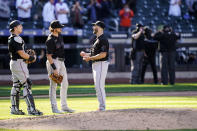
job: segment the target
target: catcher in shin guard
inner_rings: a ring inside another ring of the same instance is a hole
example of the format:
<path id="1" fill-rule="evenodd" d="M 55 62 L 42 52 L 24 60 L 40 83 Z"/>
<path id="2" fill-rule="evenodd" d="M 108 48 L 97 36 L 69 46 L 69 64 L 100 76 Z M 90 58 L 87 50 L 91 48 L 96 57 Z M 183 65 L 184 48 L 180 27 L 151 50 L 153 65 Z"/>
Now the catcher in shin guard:
<path id="1" fill-rule="evenodd" d="M 50 82 L 49 96 L 51 103 L 52 112 L 55 113 L 60 113 L 67 112 L 71 113 L 75 111 L 71 109 L 70 109 L 67 104 L 67 91 L 68 87 L 67 72 L 64 61 L 65 60 L 64 47 L 63 39 L 61 35 L 63 25 L 61 25 L 59 21 L 55 20 L 56 21 L 51 22 L 50 26 L 50 30 L 51 34 L 48 37 L 45 43 L 46 43 L 46 52 L 47 58 L 46 65 Z M 56 98 L 56 93 L 57 83 L 60 84 L 61 84 L 60 92 L 61 110 L 58 110 Z"/>
<path id="2" fill-rule="evenodd" d="M 37 61 L 36 60 L 36 58 L 35 54 L 32 54 L 32 55 L 25 52 L 24 47 L 25 49 L 25 43 L 21 37 L 19 36 L 22 32 L 22 26 L 18 20 L 15 20 L 10 23 L 10 29 L 11 35 L 8 39 L 8 48 L 11 59 L 10 64 L 10 69 L 12 74 L 13 86 L 11 90 L 11 98 L 10 96 L 11 102 L 11 114 L 18 115 L 24 115 L 25 113 L 21 110 L 19 110 L 19 101 L 21 88 L 24 87 L 23 90 L 23 96 L 25 100 L 28 107 L 27 109 L 29 115 L 42 115 L 43 113 L 36 109 L 35 106 L 34 99 L 32 95 L 31 87 L 32 83 L 30 79 L 29 78 L 29 72 L 27 67 L 27 63 L 24 61 L 28 61 L 28 63 Z"/>

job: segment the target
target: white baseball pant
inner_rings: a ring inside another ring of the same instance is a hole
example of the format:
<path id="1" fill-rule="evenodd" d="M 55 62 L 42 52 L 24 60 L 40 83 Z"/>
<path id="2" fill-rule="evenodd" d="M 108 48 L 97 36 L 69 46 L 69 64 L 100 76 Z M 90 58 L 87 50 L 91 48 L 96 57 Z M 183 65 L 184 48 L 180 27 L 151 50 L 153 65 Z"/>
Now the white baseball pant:
<path id="1" fill-rule="evenodd" d="M 60 89 L 60 97 L 61 107 L 62 109 L 66 109 L 68 108 L 67 103 L 67 93 L 68 85 L 67 72 L 64 61 L 61 61 L 57 59 L 53 59 L 53 61 L 56 67 L 59 74 L 63 76 L 63 78 Z M 59 109 L 57 108 L 56 93 L 57 83 L 56 83 L 49 77 L 50 83 L 49 96 L 50 98 L 52 111 L 53 110 Z M 49 76 L 53 73 L 53 70 L 48 60 L 47 60 L 46 64 L 48 73 L 48 77 Z"/>
<path id="2" fill-rule="evenodd" d="M 99 62 L 94 62 L 92 65 L 93 74 L 94 82 L 96 93 L 99 103 L 99 110 L 105 110 L 106 106 L 106 102 L 105 104 L 106 99 L 105 86 L 105 81 L 108 69 L 109 62 L 107 61 L 97 61 Z"/>

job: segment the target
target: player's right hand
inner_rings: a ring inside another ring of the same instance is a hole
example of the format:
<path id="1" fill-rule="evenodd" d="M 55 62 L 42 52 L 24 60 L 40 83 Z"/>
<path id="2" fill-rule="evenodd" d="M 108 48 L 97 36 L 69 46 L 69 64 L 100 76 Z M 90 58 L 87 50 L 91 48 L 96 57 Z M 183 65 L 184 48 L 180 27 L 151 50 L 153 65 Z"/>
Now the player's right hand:
<path id="1" fill-rule="evenodd" d="M 54 75 L 58 76 L 58 72 L 57 69 L 53 71 Z"/>

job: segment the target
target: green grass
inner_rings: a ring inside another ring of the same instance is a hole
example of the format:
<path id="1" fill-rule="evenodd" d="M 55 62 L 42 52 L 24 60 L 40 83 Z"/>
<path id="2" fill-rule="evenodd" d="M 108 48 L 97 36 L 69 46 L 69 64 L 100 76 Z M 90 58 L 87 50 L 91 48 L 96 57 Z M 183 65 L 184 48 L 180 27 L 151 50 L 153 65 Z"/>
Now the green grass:
<path id="1" fill-rule="evenodd" d="M 155 92 L 174 91 L 197 91 L 197 83 L 180 83 L 182 84 L 168 85 L 160 85 L 148 84 L 138 85 L 122 84 L 110 85 L 106 85 L 106 92 L 109 93 L 116 93 L 135 92 Z M 68 94 L 86 94 L 95 93 L 95 90 L 93 85 L 70 85 L 68 89 Z M 48 95 L 49 85 L 43 86 L 45 85 L 34 85 L 32 88 L 33 94 L 36 95 Z M 10 94 L 11 86 L 1 86 L 0 89 L 0 97 L 5 96 L 9 96 Z M 57 88 L 57 93 L 59 93 L 59 88 Z"/>
<path id="2" fill-rule="evenodd" d="M 145 96 L 113 96 L 111 97 L 107 97 L 106 101 L 107 109 L 108 110 L 122 109 L 151 108 L 193 108 L 197 109 L 197 96 L 181 97 L 159 97 L 153 96 L 155 97 Z M 98 110 L 98 102 L 96 96 L 91 96 L 93 97 L 69 97 L 68 100 L 68 106 L 74 109 L 78 112 L 83 112 L 96 111 L 97 108 Z M 0 119 L 7 119 L 25 117 L 29 117 L 28 115 L 20 116 L 14 115 L 10 115 L 10 108 L 9 110 L 10 104 L 10 100 L 6 99 L 7 100 L 0 100 Z M 35 99 L 35 101 L 37 108 L 44 112 L 44 115 L 53 115 L 53 113 L 51 113 L 50 102 L 48 98 L 38 98 L 40 99 Z M 26 110 L 26 104 L 24 100 L 22 99 L 20 103 L 20 105 L 21 109 L 27 113 Z M 59 97 L 58 99 L 58 105 L 60 108 Z"/>
<path id="3" fill-rule="evenodd" d="M 148 96 L 112 96 L 107 98 L 106 102 L 107 110 L 124 109 L 149 108 L 192 108 L 197 109 L 197 96 L 180 97 L 170 96 L 166 97 Z M 106 93 L 113 93 L 136 92 L 153 92 L 176 91 L 197 91 L 197 83 L 184 83 L 186 84 L 166 85 L 154 85 L 150 84 L 140 85 L 120 84 L 114 85 L 106 85 Z M 68 103 L 69 107 L 73 108 L 78 112 L 84 112 L 95 111 L 98 107 L 98 102 L 96 96 L 76 97 L 68 97 Z M 31 117 L 33 116 L 23 115 L 25 116 L 10 115 L 10 99 L 0 100 L 0 119 L 8 119 L 26 117 Z M 68 90 L 68 94 L 86 94 L 95 93 L 94 85 L 70 85 Z M 37 108 L 44 112 L 44 115 L 55 115 L 51 113 L 50 102 L 48 98 L 36 98 L 35 101 Z M 35 85 L 37 86 L 33 86 L 33 95 L 48 95 L 49 86 L 41 86 Z M 9 96 L 11 87 L 6 86 L 2 86 L 0 89 L 0 97 L 4 96 Z M 27 113 L 26 108 L 26 103 L 22 98 L 20 104 L 21 109 Z M 162 131 L 197 131 L 197 130 L 187 129 L 182 130 L 159 130 Z M 15 130 L 4 129 L 0 129 L 4 131 L 13 131 Z M 57 98 L 59 108 L 60 106 L 59 97 L 58 100 Z M 59 87 L 56 92 L 59 93 Z M 19 131 L 25 131 L 23 130 L 16 130 Z M 28 131 L 33 131 L 32 129 Z"/>

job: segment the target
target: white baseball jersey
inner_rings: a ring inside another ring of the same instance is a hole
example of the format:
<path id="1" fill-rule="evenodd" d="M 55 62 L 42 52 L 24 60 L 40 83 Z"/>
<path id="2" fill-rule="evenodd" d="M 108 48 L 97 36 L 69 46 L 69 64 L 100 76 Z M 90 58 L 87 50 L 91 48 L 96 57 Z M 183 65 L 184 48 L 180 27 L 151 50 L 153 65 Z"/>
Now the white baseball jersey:
<path id="1" fill-rule="evenodd" d="M 68 22 L 68 14 L 58 14 L 57 12 L 62 10 L 65 11 L 69 12 L 69 9 L 67 4 L 65 3 L 57 3 L 55 7 L 57 16 L 57 18 L 60 22 L 62 24 L 67 24 Z"/>
<path id="2" fill-rule="evenodd" d="M 44 5 L 42 14 L 43 18 L 43 21 L 46 22 L 50 22 L 54 20 L 55 20 L 55 9 L 54 5 L 49 2 L 48 2 Z"/>
<path id="3" fill-rule="evenodd" d="M 30 18 L 31 16 L 31 8 L 28 7 L 31 7 L 32 5 L 32 1 L 30 0 L 17 0 L 16 2 L 16 6 L 18 13 L 18 17 L 25 18 Z M 19 7 L 20 6 L 24 8 L 30 8 L 27 10 L 29 11 L 25 11 L 17 7 Z"/>

